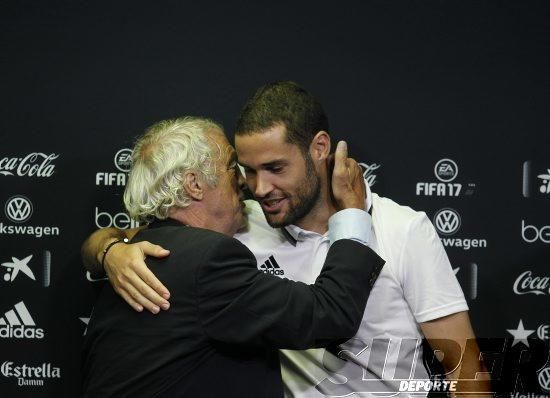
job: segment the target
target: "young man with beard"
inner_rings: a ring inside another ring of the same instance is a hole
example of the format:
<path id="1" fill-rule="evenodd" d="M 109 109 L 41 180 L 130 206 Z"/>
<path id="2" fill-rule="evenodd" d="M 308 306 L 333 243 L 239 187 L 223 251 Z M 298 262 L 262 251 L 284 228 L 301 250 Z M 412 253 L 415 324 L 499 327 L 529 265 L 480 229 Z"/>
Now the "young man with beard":
<path id="1" fill-rule="evenodd" d="M 237 167 L 236 155 L 219 125 L 205 118 L 185 117 L 155 123 L 137 142 L 133 152 L 132 165 L 124 195 L 126 209 L 133 218 L 150 224 L 134 237 L 135 242 L 149 240 L 172 249 L 172 255 L 163 259 L 147 258 L 147 264 L 173 293 L 171 310 L 158 315 L 136 313 L 106 284 L 97 298 L 87 330 L 83 352 L 83 397 L 103 397 L 268 397 L 281 398 L 283 391 L 277 348 L 302 348 L 322 347 L 352 336 L 359 328 L 369 291 L 384 261 L 363 243 L 368 241 L 370 232 L 360 224 L 369 222 L 369 215 L 361 208 L 366 197 L 360 167 L 350 159 L 341 143 L 335 155 L 335 166 L 331 186 L 339 212 L 331 217 L 330 224 L 351 215 L 359 233 L 350 234 L 340 228 L 331 231 L 331 247 L 322 271 L 315 284 L 308 285 L 267 275 L 259 271 L 253 255 L 243 244 L 232 237 L 246 222 L 241 187 L 245 183 Z"/>
<path id="2" fill-rule="evenodd" d="M 377 393 L 393 394 L 399 392 L 400 380 L 418 380 L 426 384 L 430 377 L 423 360 L 422 339 L 426 338 L 434 350 L 441 350 L 445 354 L 442 363 L 449 379 L 458 379 L 461 369 L 467 369 L 470 376 L 481 370 L 477 345 L 471 343 L 475 337 L 469 321 L 467 304 L 438 236 L 426 215 L 371 193 L 368 187 L 365 210 L 372 214 L 373 249 L 387 262 L 375 284 L 366 308 L 362 325 L 355 338 L 331 350 L 281 351 L 282 373 L 287 396 L 298 397 L 346 396 L 355 393 L 367 396 Z M 330 166 L 328 160 L 331 147 L 327 117 L 320 103 L 307 91 L 294 82 L 279 82 L 261 87 L 244 107 L 237 123 L 235 143 L 239 161 L 244 170 L 247 184 L 256 201 L 247 201 L 249 221 L 248 231 L 236 235 L 254 254 L 262 271 L 310 284 L 317 277 L 328 249 L 328 218 L 335 212 L 330 195 Z M 118 290 L 133 296 L 128 302 L 139 311 L 144 307 L 154 312 L 168 308 L 169 292 L 144 265 L 142 259 L 144 255 L 162 256 L 168 254 L 159 247 L 143 245 L 132 247 L 119 247 L 107 258 L 105 270 Z M 97 269 L 97 257 L 109 239 L 125 232 L 112 230 L 95 232 L 82 249 L 90 269 Z M 469 362 L 461 364 L 461 353 Z"/>

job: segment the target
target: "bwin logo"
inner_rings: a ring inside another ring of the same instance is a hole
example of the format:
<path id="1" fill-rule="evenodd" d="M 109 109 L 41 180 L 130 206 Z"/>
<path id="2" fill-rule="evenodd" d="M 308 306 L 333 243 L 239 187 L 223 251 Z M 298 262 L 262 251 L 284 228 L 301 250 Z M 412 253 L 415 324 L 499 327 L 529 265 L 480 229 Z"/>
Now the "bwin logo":
<path id="1" fill-rule="evenodd" d="M 451 235 L 455 233 L 459 229 L 461 225 L 461 220 L 459 214 L 454 209 L 447 208 L 439 210 L 435 215 L 434 218 L 434 223 L 437 229 L 441 234 L 446 235 Z"/>
<path id="2" fill-rule="evenodd" d="M 276 275 L 284 275 L 284 270 L 281 270 L 280 267 L 273 256 L 270 256 L 260 267 L 261 271 L 267 274 Z"/>
<path id="3" fill-rule="evenodd" d="M 36 327 L 36 325 L 33 319 L 23 301 L 22 301 L 14 305 L 14 309 L 7 311 L 0 319 L 0 338 L 32 339 L 42 339 L 44 336 L 44 330 Z"/>

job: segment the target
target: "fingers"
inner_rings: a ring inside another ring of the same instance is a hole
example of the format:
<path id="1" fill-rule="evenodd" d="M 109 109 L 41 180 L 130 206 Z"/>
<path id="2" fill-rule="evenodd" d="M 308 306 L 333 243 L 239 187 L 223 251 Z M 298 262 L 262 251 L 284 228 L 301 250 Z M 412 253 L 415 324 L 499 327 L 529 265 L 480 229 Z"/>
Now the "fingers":
<path id="1" fill-rule="evenodd" d="M 339 141 L 336 148 L 334 156 L 334 174 L 339 175 L 345 172 L 347 160 L 348 160 L 348 154 L 347 143 L 344 141 Z"/>
<path id="2" fill-rule="evenodd" d="M 359 176 L 360 183 L 361 187 L 363 193 L 364 191 L 366 196 L 366 182 L 364 178 L 363 171 L 363 170 L 359 164 L 357 164 L 357 165 Z M 365 198 L 366 200 L 366 197 Z"/>
<path id="3" fill-rule="evenodd" d="M 148 268 L 144 260 L 147 255 L 158 257 L 163 257 L 169 254 L 169 251 L 164 249 L 160 246 L 151 244 L 150 242 L 140 242 L 135 244 L 121 245 L 114 246 L 111 255 L 106 258 L 105 269 L 112 285 L 115 291 L 129 304 L 137 311 L 142 311 L 144 308 L 155 314 L 159 312 L 161 308 L 165 310 L 169 309 L 169 302 L 166 300 L 171 296 L 168 290 Z"/>
<path id="4" fill-rule="evenodd" d="M 166 299 L 166 300 L 170 298 L 170 294 L 168 290 L 155 276 L 151 271 L 150 273 L 143 260 L 137 264 L 141 272 L 138 274 L 142 280 L 159 295 Z M 144 257 L 149 256 L 160 258 L 165 257 L 170 254 L 169 250 L 165 249 L 158 245 L 151 244 L 150 242 L 144 241 L 138 243 Z M 154 300 L 159 305 L 163 305 L 158 300 Z"/>
<path id="5" fill-rule="evenodd" d="M 138 275 L 141 279 L 151 290 L 155 292 L 155 297 L 154 301 L 162 307 L 164 304 L 168 304 L 167 300 L 170 298 L 170 294 L 168 290 L 156 277 L 147 267 Z"/>
<path id="6" fill-rule="evenodd" d="M 362 178 L 362 172 L 357 162 L 353 159 L 348 157 L 348 147 L 346 141 L 339 141 L 334 155 L 334 174 L 339 180 L 339 184 L 345 184 L 349 186 L 353 185 L 358 178 Z"/>
<path id="7" fill-rule="evenodd" d="M 346 157 L 345 161 L 345 167 L 348 169 L 350 178 L 354 179 L 359 178 L 363 181 L 363 170 L 359 164 L 356 160 L 352 158 Z M 347 157 L 347 149 L 346 151 L 346 155 Z"/>
<path id="8" fill-rule="evenodd" d="M 170 253 L 170 251 L 166 249 L 162 248 L 162 246 L 156 245 L 151 243 L 147 241 L 144 241 L 137 243 L 145 255 L 154 257 L 161 258 L 168 256 Z"/>
<path id="9" fill-rule="evenodd" d="M 154 314 L 158 313 L 161 308 L 165 310 L 169 309 L 169 302 L 161 297 L 150 287 L 142 280 L 139 273 L 132 270 L 125 270 L 124 272 L 116 275 L 109 275 L 110 280 L 116 292 L 124 298 L 135 310 L 140 311 L 144 308 Z M 143 273 L 152 273 L 147 269 L 140 271 Z"/>
<path id="10" fill-rule="evenodd" d="M 167 293 L 167 290 L 148 268 L 144 267 L 144 268 L 137 270 L 135 274 L 131 274 L 127 276 L 128 282 L 137 290 L 140 295 L 137 299 L 139 303 L 149 310 L 154 313 L 158 312 L 159 307 L 164 310 L 168 310 L 170 306 L 169 302 L 159 294 L 157 289 L 164 289 Z"/>
<path id="11" fill-rule="evenodd" d="M 334 170 L 332 176 L 332 196 L 336 205 L 337 209 L 350 208 L 364 208 L 365 194 L 365 188 L 363 178 L 362 170 L 358 164 L 354 159 L 348 157 L 348 149 L 346 141 L 340 141 L 337 145 L 334 158 L 335 158 Z"/>
<path id="12" fill-rule="evenodd" d="M 123 283 L 124 288 L 121 288 L 117 293 L 121 295 L 133 308 L 140 312 L 145 308 L 151 312 L 151 313 L 156 314 L 160 311 L 160 308 L 150 301 L 143 296 L 132 284 L 128 283 Z"/>
<path id="13" fill-rule="evenodd" d="M 143 310 L 143 306 L 142 306 L 137 302 L 125 291 L 117 289 L 115 289 L 116 293 L 120 295 L 134 310 L 138 312 L 142 312 Z"/>
<path id="14" fill-rule="evenodd" d="M 350 183 L 352 183 L 357 180 L 360 180 L 364 182 L 362 169 L 359 165 L 355 160 L 351 158 L 347 158 L 346 162 L 346 166 L 349 172 L 350 179 Z"/>
<path id="15" fill-rule="evenodd" d="M 138 276 L 133 274 L 128 277 L 127 291 L 131 294 L 132 298 L 149 311 L 155 314 L 159 312 L 161 308 L 164 310 L 169 310 L 169 302 L 165 300 L 161 297 Z"/>
<path id="16" fill-rule="evenodd" d="M 364 193 L 366 188 L 365 183 L 363 176 L 363 170 L 355 160 L 351 158 L 347 158 L 347 165 L 349 173 L 349 183 L 353 188 L 355 190 L 359 193 Z"/>

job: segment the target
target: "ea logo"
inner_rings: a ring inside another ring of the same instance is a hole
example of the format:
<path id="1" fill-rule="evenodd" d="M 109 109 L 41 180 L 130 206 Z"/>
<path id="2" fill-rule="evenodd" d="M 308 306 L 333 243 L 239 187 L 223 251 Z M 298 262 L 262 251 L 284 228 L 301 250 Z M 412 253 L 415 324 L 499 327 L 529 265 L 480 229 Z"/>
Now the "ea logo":
<path id="1" fill-rule="evenodd" d="M 117 169 L 123 172 L 129 172 L 131 167 L 132 159 L 132 150 L 127 148 L 123 148 L 116 153 L 114 159 L 114 163 Z"/>
<path id="2" fill-rule="evenodd" d="M 21 195 L 16 195 L 11 198 L 6 202 L 5 207 L 5 213 L 8 219 L 15 223 L 22 223 L 28 220 L 32 215 L 33 211 L 33 207 L 31 201 L 27 198 Z"/>
<path id="3" fill-rule="evenodd" d="M 460 228 L 461 224 L 461 220 L 459 214 L 454 209 L 446 208 L 447 209 L 442 209 L 437 212 L 434 217 L 434 222 L 435 226 L 440 233 L 445 235 L 449 235 L 453 234 Z"/>
<path id="4" fill-rule="evenodd" d="M 437 162 L 434 168 L 434 171 L 436 178 L 443 182 L 451 182 L 457 177 L 458 173 L 458 166 L 453 160 L 445 158 L 447 159 L 442 159 Z"/>
<path id="5" fill-rule="evenodd" d="M 542 324 L 544 325 L 540 325 L 537 329 L 537 336 L 542 340 L 550 340 L 550 325 L 548 325 Z"/>

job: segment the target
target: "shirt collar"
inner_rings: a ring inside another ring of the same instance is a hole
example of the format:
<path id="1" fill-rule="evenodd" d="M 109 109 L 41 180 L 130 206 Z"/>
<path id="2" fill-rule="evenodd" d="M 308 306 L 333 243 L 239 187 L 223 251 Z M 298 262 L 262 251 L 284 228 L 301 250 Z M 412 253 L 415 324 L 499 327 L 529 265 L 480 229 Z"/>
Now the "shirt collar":
<path id="1" fill-rule="evenodd" d="M 365 210 L 370 214 L 372 213 L 372 207 L 373 203 L 372 192 L 367 181 L 368 180 L 365 180 L 366 192 L 366 206 Z"/>
<path id="2" fill-rule="evenodd" d="M 282 228 L 282 229 L 287 232 L 294 241 L 299 241 L 304 240 L 305 235 L 309 233 L 311 234 L 312 232 L 303 229 L 295 225 L 289 225 Z"/>
<path id="3" fill-rule="evenodd" d="M 297 241 L 304 240 L 307 236 L 316 233 L 309 231 L 305 230 L 295 225 L 290 224 L 280 229 L 287 239 L 294 245 L 295 245 Z M 367 212 L 372 213 L 372 193 L 367 181 L 365 180 L 366 191 L 366 195 L 365 208 Z"/>

